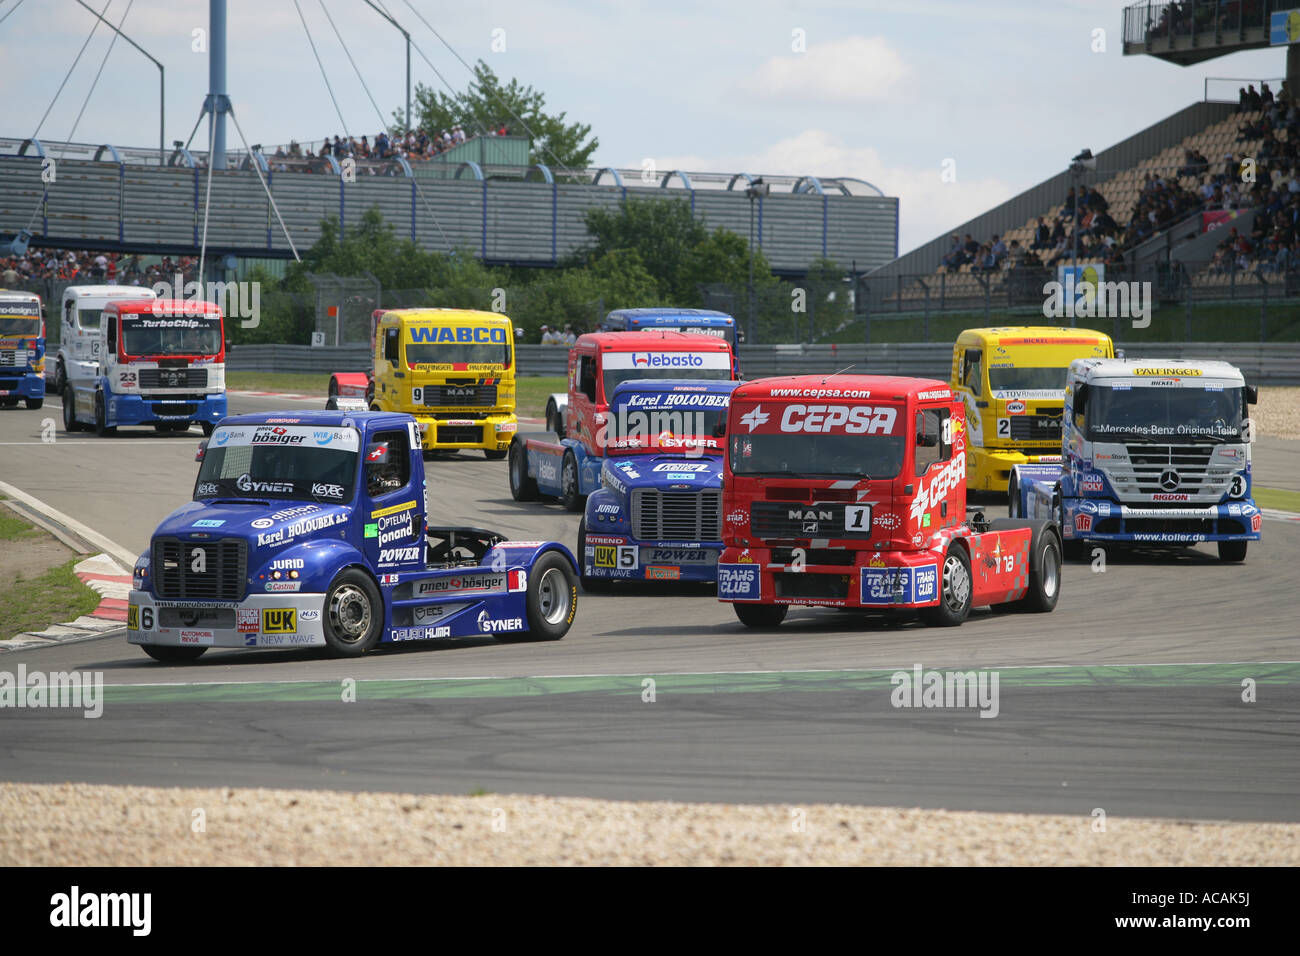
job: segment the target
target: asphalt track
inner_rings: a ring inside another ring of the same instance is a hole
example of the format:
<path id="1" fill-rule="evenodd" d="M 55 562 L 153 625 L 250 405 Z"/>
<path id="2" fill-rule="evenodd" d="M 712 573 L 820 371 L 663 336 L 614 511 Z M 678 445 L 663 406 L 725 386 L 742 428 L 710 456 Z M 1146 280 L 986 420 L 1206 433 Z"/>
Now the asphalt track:
<path id="1" fill-rule="evenodd" d="M 576 623 L 564 641 L 547 644 L 504 643 L 490 637 L 379 651 L 359 661 L 326 660 L 303 651 L 211 651 L 194 666 L 153 663 L 121 636 L 0 655 L 0 670 L 101 670 L 107 685 L 104 717 L 87 721 L 74 711 L 0 710 L 0 780 L 171 785 L 289 786 L 460 793 L 475 791 L 785 803 L 837 802 L 964 809 L 1139 815 L 1191 819 L 1300 820 L 1300 663 L 1295 594 L 1300 578 L 1300 523 L 1268 521 L 1245 566 L 1221 566 L 1207 547 L 1171 554 L 1109 553 L 1102 572 L 1086 562 L 1067 566 L 1060 605 L 1051 616 L 974 614 L 962 628 L 947 629 L 828 611 L 796 610 L 776 632 L 747 632 L 708 590 L 638 586 L 609 595 L 583 596 Z M 61 415 L 53 400 L 40 411 L 0 410 L 0 477 L 133 551 L 142 551 L 156 522 L 189 497 L 199 432 L 167 437 L 132 428 L 109 440 L 86 434 L 41 442 L 41 420 Z M 509 496 L 505 465 L 468 454 L 429 462 L 429 510 L 438 521 L 493 527 L 523 537 L 574 541 L 577 519 L 553 504 L 516 504 Z M 894 708 L 890 673 L 919 665 L 928 670 L 998 670 L 999 716 L 984 720 L 975 709 Z M 1297 443 L 1261 442 L 1256 449 L 1257 482 L 1294 488 Z M 232 397 L 232 412 L 316 404 Z M 346 679 L 356 680 L 356 703 L 342 700 Z M 1243 702 L 1243 681 L 1255 682 L 1256 702 Z"/>

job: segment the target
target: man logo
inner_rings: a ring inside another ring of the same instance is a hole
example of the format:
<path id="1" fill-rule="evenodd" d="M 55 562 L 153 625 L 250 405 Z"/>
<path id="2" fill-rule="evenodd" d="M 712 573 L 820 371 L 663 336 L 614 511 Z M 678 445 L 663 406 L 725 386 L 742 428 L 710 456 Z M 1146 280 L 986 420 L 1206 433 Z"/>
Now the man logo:
<path id="1" fill-rule="evenodd" d="M 1159 481 L 1161 487 L 1167 491 L 1172 491 L 1180 486 L 1181 480 L 1177 472 L 1171 469 L 1167 469 L 1161 473 Z"/>
<path id="2" fill-rule="evenodd" d="M 762 412 L 761 405 L 755 407 L 740 418 L 740 422 L 747 427 L 751 434 L 755 429 L 768 421 L 770 417 L 767 413 Z"/>

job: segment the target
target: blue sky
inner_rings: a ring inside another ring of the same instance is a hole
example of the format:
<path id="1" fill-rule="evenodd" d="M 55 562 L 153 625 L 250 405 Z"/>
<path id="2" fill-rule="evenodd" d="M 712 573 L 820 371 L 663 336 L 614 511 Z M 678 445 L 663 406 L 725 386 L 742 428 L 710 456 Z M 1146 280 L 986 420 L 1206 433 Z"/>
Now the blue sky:
<path id="1" fill-rule="evenodd" d="M 600 141 L 597 164 L 639 168 L 647 158 L 659 169 L 853 176 L 873 183 L 901 201 L 900 252 L 905 252 L 1058 171 L 1084 146 L 1099 151 L 1202 97 L 1204 77 L 1272 77 L 1284 74 L 1284 51 L 1245 52 L 1188 68 L 1120 54 L 1123 3 L 1083 0 L 958 2 L 917 0 L 851 3 L 739 2 L 696 3 L 581 0 L 383 1 L 447 80 L 459 88 L 469 75 L 413 13 L 412 6 L 469 62 L 483 57 L 503 77 L 514 76 L 546 93 L 549 107 L 591 124 Z M 316 139 L 342 131 L 292 0 L 231 0 L 228 88 L 250 143 Z M 0 46 L 5 136 L 31 136 L 95 20 L 70 0 L 0 0 Z M 193 30 L 207 28 L 207 3 L 200 0 L 134 0 L 121 28 L 167 67 L 167 141 L 188 137 L 207 89 L 208 56 L 193 50 Z M 146 146 L 157 144 L 158 73 L 144 57 L 119 40 L 76 130 L 75 140 Z M 385 118 L 404 101 L 404 50 L 399 33 L 359 0 L 325 0 Z M 316 0 L 297 0 L 323 58 L 349 132 L 374 135 L 381 123 Z M 41 130 L 42 139 L 67 139 L 111 36 L 99 29 Z M 419 55 L 413 53 L 412 80 L 443 87 Z M 131 0 L 110 0 L 105 16 L 117 24 Z M 955 160 L 956 182 L 942 181 L 944 160 Z M 1097 29 L 1105 30 L 1105 52 L 1093 52 Z M 99 11 L 107 0 L 86 0 Z"/>

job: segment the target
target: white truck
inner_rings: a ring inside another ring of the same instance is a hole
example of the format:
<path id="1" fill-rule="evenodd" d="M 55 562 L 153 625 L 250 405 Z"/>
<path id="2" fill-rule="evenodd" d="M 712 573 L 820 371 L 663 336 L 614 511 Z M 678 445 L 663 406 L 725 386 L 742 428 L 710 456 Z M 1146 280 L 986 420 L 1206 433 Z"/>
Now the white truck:
<path id="1" fill-rule="evenodd" d="M 1225 362 L 1169 359 L 1078 359 L 1067 370 L 1061 465 L 1033 464 L 1014 466 L 1009 482 L 1009 506 L 1012 517 L 1051 518 L 1060 524 L 1066 556 L 1080 557 L 1087 542 L 1117 542 L 1143 547 L 1185 546 L 1214 541 L 1222 562 L 1243 562 L 1249 541 L 1260 540 L 1262 516 L 1252 497 L 1251 446 L 1255 436 L 1248 407 L 1257 403 L 1257 388 L 1247 385 L 1240 370 Z"/>
<path id="2" fill-rule="evenodd" d="M 63 292 L 60 310 L 60 338 L 57 353 L 51 366 L 54 379 L 52 392 L 61 396 L 71 378 L 88 378 L 94 376 L 100 357 L 99 350 L 102 346 L 101 325 L 102 311 L 109 302 L 127 300 L 153 299 L 156 295 L 149 287 L 108 285 L 91 286 L 69 286 Z"/>

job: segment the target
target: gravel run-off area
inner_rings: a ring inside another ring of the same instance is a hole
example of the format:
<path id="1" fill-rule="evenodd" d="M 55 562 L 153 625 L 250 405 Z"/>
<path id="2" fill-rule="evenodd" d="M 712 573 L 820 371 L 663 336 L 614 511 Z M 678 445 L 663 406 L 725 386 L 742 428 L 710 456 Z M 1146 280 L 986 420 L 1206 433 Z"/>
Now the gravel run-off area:
<path id="1" fill-rule="evenodd" d="M 616 801 L 530 796 L 456 796 L 251 789 L 172 789 L 86 785 L 0 784 L 0 866 L 431 865 L 1030 865 L 1230 866 L 1300 864 L 1300 824 L 1177 822 L 1159 820 L 963 812 L 836 805 L 778 806 Z"/>
<path id="2" fill-rule="evenodd" d="M 1257 435 L 1265 437 L 1300 440 L 1300 387 L 1262 387 L 1259 391 L 1259 403 L 1250 412 L 1256 423 Z"/>

